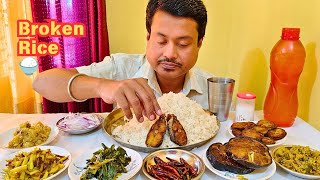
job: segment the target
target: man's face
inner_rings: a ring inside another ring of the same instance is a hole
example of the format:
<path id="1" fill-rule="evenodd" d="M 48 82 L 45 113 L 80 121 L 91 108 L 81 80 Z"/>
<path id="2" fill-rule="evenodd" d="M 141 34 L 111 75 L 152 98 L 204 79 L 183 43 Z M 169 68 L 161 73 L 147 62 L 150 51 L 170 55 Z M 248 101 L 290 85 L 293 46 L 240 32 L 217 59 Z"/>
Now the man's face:
<path id="1" fill-rule="evenodd" d="M 154 16 L 151 28 L 151 34 L 148 34 L 147 40 L 147 44 L 146 55 L 148 60 L 152 67 L 156 72 L 158 77 L 166 79 L 174 79 L 180 77 L 184 77 L 185 74 L 195 65 L 200 47 L 201 47 L 202 39 L 198 44 L 198 37 L 197 24 L 194 20 L 190 18 L 176 17 L 162 11 L 157 11 Z"/>

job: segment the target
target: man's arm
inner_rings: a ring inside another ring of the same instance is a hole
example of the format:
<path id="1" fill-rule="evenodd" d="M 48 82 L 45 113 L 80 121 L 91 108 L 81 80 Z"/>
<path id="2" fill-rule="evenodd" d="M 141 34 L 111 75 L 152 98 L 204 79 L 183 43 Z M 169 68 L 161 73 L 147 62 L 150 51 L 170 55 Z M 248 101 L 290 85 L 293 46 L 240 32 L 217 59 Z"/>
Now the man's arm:
<path id="1" fill-rule="evenodd" d="M 68 83 L 71 77 L 79 72 L 75 69 L 59 69 L 51 69 L 43 72 L 39 74 L 36 78 L 33 83 L 33 87 L 35 91 L 36 91 L 43 96 L 48 99 L 55 102 L 68 102 L 72 101 L 68 93 L 67 89 Z M 71 85 L 70 89 L 73 95 L 77 99 L 82 99 L 93 98 L 98 97 L 96 92 L 96 88 L 99 82 L 99 78 L 90 77 L 86 76 L 80 76 L 75 78 Z M 80 84 L 79 81 L 83 81 Z"/>
<path id="2" fill-rule="evenodd" d="M 155 113 L 161 115 L 162 113 L 158 104 L 155 96 L 145 80 L 141 78 L 118 81 L 87 76 L 78 76 L 71 82 L 70 91 L 74 98 L 81 100 L 83 99 L 96 98 L 102 98 L 105 102 L 110 104 L 115 103 L 122 109 L 127 117 L 131 119 L 132 115 L 130 108 L 132 108 L 138 120 L 143 121 L 142 113 L 152 120 L 155 119 Z M 79 72 L 75 69 L 52 69 L 40 73 L 33 82 L 33 88 L 40 94 L 51 101 L 58 102 L 70 102 L 72 100 L 68 93 L 68 81 Z"/>

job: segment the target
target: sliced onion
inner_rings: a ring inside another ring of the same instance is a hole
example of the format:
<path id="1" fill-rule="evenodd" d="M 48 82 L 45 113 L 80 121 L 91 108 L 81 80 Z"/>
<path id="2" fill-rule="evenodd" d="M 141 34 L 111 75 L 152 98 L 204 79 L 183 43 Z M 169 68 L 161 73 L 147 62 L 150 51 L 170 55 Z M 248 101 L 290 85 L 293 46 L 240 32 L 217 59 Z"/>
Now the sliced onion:
<path id="1" fill-rule="evenodd" d="M 62 120 L 61 120 L 57 126 L 65 130 L 79 130 L 90 129 L 96 127 L 101 123 L 102 117 L 95 114 L 88 114 L 74 113 L 70 113 Z"/>

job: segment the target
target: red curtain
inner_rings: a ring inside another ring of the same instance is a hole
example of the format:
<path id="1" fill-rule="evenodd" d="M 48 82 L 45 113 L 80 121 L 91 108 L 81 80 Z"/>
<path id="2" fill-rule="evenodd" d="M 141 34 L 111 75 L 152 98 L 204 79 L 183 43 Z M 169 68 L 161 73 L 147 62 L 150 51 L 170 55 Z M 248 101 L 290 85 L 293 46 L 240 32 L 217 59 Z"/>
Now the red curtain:
<path id="1" fill-rule="evenodd" d="M 53 68 L 74 68 L 79 66 L 88 65 L 92 63 L 101 61 L 105 56 L 109 55 L 109 49 L 107 28 L 106 15 L 106 4 L 105 0 L 59 0 L 49 1 L 31 0 L 33 22 L 45 22 L 46 19 L 54 19 L 58 22 L 71 23 L 83 23 L 86 27 L 86 37 L 38 37 L 39 42 L 57 42 L 61 49 L 60 54 L 56 56 L 46 56 L 38 57 L 39 67 L 40 72 Z M 67 103 L 56 103 L 43 98 L 43 112 L 46 113 L 73 112 L 108 112 L 112 110 L 112 105 L 106 104 L 100 99 L 90 99 L 82 103 L 73 102 Z"/>

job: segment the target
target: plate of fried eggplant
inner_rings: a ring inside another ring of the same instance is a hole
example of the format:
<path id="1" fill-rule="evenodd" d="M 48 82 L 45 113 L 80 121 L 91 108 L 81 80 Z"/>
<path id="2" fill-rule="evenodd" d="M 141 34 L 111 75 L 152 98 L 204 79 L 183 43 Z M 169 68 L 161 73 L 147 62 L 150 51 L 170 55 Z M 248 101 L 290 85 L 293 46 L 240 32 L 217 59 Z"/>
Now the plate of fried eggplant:
<path id="1" fill-rule="evenodd" d="M 269 152 L 269 148 L 265 145 L 259 141 L 255 139 L 247 137 L 234 137 L 224 144 L 219 142 L 211 144 L 205 152 L 202 157 L 205 164 L 208 169 L 219 176 L 228 179 L 233 180 L 240 179 L 257 180 L 268 179 L 275 173 L 276 169 L 276 165 L 273 161 L 271 156 Z"/>
<path id="2" fill-rule="evenodd" d="M 235 137 L 241 137 L 239 136 L 250 137 L 260 141 L 264 144 L 271 148 L 282 144 L 286 141 L 287 133 L 284 129 L 277 127 L 273 122 L 266 120 L 259 120 L 257 123 L 253 122 L 236 122 L 232 124 L 228 130 L 230 134 L 231 135 Z"/>

